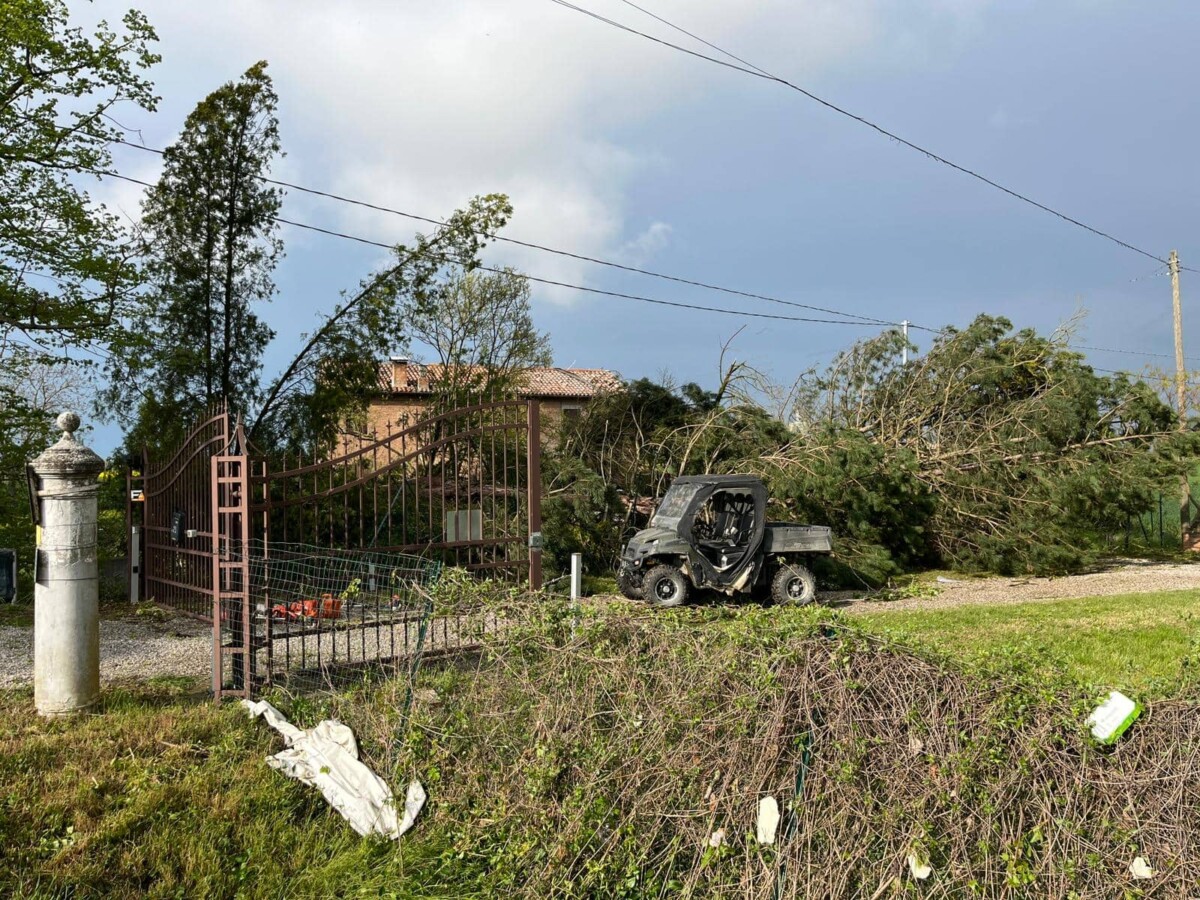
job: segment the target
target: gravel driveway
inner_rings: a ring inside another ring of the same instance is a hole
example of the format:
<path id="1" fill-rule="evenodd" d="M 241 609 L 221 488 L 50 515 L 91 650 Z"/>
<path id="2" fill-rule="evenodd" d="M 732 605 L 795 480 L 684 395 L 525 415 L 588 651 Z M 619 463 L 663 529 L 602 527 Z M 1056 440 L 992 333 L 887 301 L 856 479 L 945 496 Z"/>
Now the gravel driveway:
<path id="1" fill-rule="evenodd" d="M 845 592 L 822 594 L 824 601 L 849 613 L 938 609 L 970 604 L 995 604 L 1046 601 L 1093 596 L 1178 590 L 1200 590 L 1200 561 L 1194 564 L 1158 563 L 1142 560 L 1119 560 L 1084 574 L 1054 578 L 965 578 L 936 584 L 938 595 L 877 602 Z M 168 675 L 209 677 L 211 662 L 211 626 L 192 618 L 160 610 L 149 616 L 107 615 L 100 622 L 101 679 L 106 683 Z M 33 650 L 32 627 L 0 625 L 0 690 L 32 683 Z M 442 622 L 440 635 L 436 626 L 430 632 L 427 649 L 463 640 Z M 325 642 L 335 640 L 332 635 L 317 638 L 326 652 Z M 284 652 L 281 640 L 275 652 Z"/>
<path id="2" fill-rule="evenodd" d="M 1200 562 L 1184 564 L 1125 559 L 1115 561 L 1083 574 L 1050 578 L 1027 578 L 995 577 L 954 579 L 949 583 L 943 581 L 936 584 L 940 592 L 934 597 L 916 597 L 879 602 L 847 594 L 829 595 L 827 602 L 848 612 L 871 612 L 938 609 L 977 603 L 990 604 L 1018 603 L 1121 594 L 1200 589 Z"/>
<path id="3" fill-rule="evenodd" d="M 208 677 L 211 670 L 211 626 L 189 617 L 166 613 L 154 617 L 126 615 L 103 618 L 100 623 L 100 648 L 101 680 L 106 683 L 125 680 L 140 680 L 163 675 Z M 0 626 L 0 689 L 32 684 L 33 663 L 33 631 L 32 627 Z"/>

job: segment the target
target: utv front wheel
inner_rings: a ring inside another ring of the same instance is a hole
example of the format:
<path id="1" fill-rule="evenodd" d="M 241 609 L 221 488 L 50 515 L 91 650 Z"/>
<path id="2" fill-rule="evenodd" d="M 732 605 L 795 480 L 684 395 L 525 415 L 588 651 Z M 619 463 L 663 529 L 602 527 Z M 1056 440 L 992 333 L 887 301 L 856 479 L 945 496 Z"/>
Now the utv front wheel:
<path id="1" fill-rule="evenodd" d="M 677 567 L 669 565 L 661 565 L 649 571 L 642 580 L 642 596 L 651 604 L 660 607 L 673 607 L 681 605 L 686 602 L 689 591 L 689 585 L 683 574 Z"/>
<path id="2" fill-rule="evenodd" d="M 643 579 L 638 579 L 633 572 L 622 565 L 618 570 L 616 579 L 619 590 L 622 595 L 631 600 L 637 600 L 642 599 L 642 583 Z"/>
<path id="3" fill-rule="evenodd" d="M 785 565 L 778 571 L 773 580 L 771 594 L 773 601 L 780 605 L 802 606 L 813 602 L 816 596 L 816 579 L 806 567 L 799 565 Z"/>

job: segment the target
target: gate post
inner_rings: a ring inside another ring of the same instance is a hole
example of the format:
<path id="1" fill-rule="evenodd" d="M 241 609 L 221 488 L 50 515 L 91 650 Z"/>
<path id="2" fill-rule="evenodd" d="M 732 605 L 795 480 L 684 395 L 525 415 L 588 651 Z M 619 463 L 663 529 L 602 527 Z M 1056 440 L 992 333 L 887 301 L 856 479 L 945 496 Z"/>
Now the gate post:
<path id="1" fill-rule="evenodd" d="M 37 711 L 44 716 L 67 715 L 93 706 L 99 698 L 99 625 L 98 610 L 99 578 L 97 554 L 98 475 L 105 467 L 102 460 L 73 436 L 81 421 L 74 412 L 63 412 L 55 422 L 63 433 L 59 441 L 36 458 L 30 465 L 38 481 L 37 498 L 41 534 L 36 554 L 34 652 L 34 698 Z"/>
<path id="2" fill-rule="evenodd" d="M 227 695 L 251 698 L 254 688 L 254 648 L 251 629 L 249 553 L 249 458 L 243 454 L 214 455 L 211 460 L 213 600 L 213 691 L 215 700 Z M 224 683 L 225 657 L 230 659 L 231 688 L 226 689 Z M 228 644 L 224 639 L 225 634 L 230 635 Z"/>
<path id="3" fill-rule="evenodd" d="M 529 547 L 529 581 L 531 590 L 539 590 L 542 586 L 542 542 L 541 501 L 542 497 L 541 468 L 540 403 L 536 398 L 530 398 L 527 402 L 527 470 L 528 535 Z"/>

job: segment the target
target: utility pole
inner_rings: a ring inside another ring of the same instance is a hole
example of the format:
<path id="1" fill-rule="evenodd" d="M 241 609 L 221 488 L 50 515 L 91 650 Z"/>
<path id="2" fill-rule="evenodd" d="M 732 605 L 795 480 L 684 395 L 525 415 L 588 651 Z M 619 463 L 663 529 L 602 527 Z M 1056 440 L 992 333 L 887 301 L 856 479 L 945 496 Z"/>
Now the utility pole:
<path id="1" fill-rule="evenodd" d="M 1178 428 L 1181 433 L 1187 432 L 1186 383 L 1186 375 L 1182 331 L 1182 317 L 1179 280 L 1179 262 L 1177 252 L 1172 250 L 1169 257 L 1169 267 L 1172 287 L 1176 376 L 1178 423 Z M 1191 548 L 1191 504 L 1189 474 L 1185 473 L 1181 477 L 1180 521 L 1182 547 L 1186 550 Z"/>
<path id="2" fill-rule="evenodd" d="M 910 324 L 908 320 L 903 320 L 901 324 L 904 343 L 902 351 L 902 364 L 906 365 L 908 361 L 908 342 L 909 326 Z"/>

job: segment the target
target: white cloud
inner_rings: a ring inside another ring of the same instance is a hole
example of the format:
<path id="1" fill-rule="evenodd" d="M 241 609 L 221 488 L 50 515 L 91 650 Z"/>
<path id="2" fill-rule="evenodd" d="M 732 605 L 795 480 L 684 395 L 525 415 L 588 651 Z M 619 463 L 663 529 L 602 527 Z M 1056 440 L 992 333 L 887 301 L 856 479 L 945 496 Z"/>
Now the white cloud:
<path id="1" fill-rule="evenodd" d="M 743 77 L 634 38 L 543 0 L 441 0 L 421 3 L 383 0 L 331 3 L 321 0 L 208 0 L 204 3 L 146 0 L 140 4 L 160 33 L 165 62 L 153 73 L 165 98 L 163 113 L 145 131 L 150 142 L 170 139 L 195 101 L 260 58 L 268 59 L 280 98 L 286 179 L 422 214 L 442 217 L 477 193 L 509 193 L 517 212 L 507 235 L 595 256 L 658 253 L 671 230 L 663 221 L 633 235 L 628 217 L 632 184 L 669 161 L 615 139 L 678 106 L 693 107 L 698 115 L 720 116 L 719 101 L 730 92 L 770 90 Z M 907 66 L 956 46 L 986 0 L 762 0 L 752 3 L 655 0 L 653 10 L 783 75 L 801 80 L 871 65 Z M 402 219 L 292 194 L 288 211 L 334 227 L 386 240 L 406 240 L 415 227 Z M 577 261 L 501 246 L 494 258 L 555 280 L 587 282 L 590 267 Z M 617 0 L 587 0 L 582 4 L 670 40 L 697 46 Z M 118 18 L 126 0 L 101 0 L 95 5 L 112 20 Z M 128 207 L 124 187 L 116 195 Z"/>
<path id="2" fill-rule="evenodd" d="M 659 221 L 655 221 L 642 232 L 622 247 L 619 254 L 620 261 L 626 264 L 639 267 L 645 266 L 669 244 L 673 230 L 669 224 Z"/>

